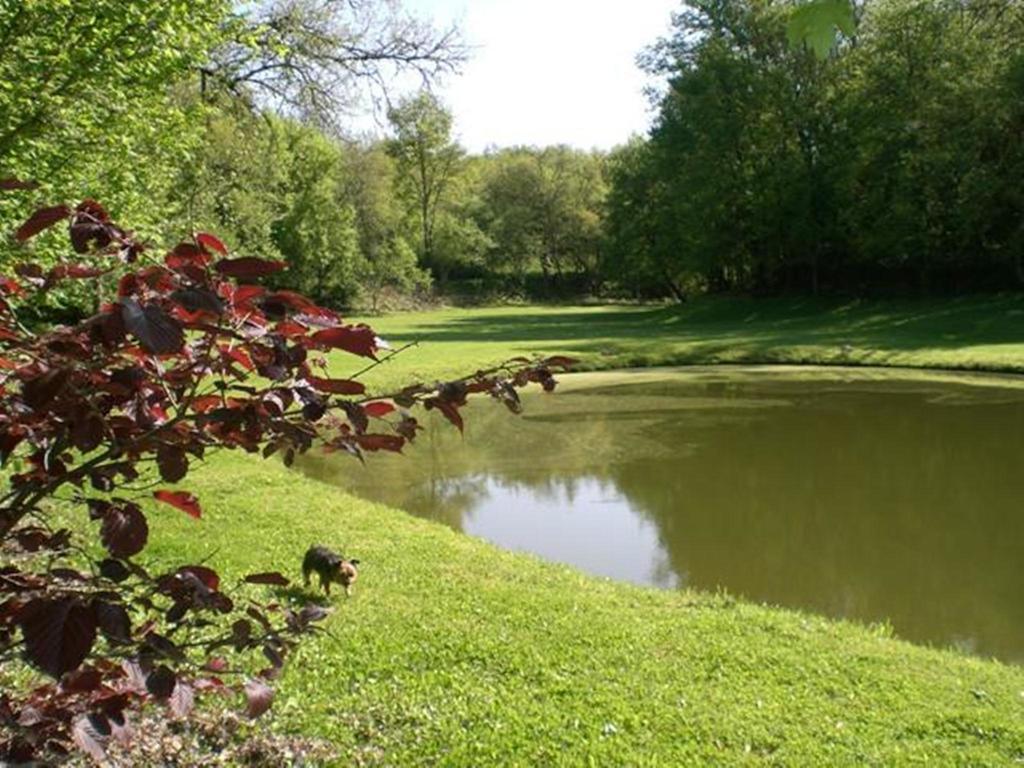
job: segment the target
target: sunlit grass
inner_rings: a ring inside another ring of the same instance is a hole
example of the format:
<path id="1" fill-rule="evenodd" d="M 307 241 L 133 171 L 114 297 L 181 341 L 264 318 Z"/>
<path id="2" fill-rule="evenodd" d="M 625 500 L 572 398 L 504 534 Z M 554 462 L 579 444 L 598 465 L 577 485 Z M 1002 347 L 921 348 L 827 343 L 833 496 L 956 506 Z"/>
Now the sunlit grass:
<path id="1" fill-rule="evenodd" d="M 451 309 L 367 319 L 396 347 L 416 340 L 419 344 L 369 376 L 367 380 L 382 386 L 417 377 L 428 378 L 453 376 L 515 355 L 565 353 L 582 359 L 581 370 L 710 363 L 805 363 L 839 365 L 872 365 L 1024 372 L 1024 297 L 1017 295 L 984 298 L 883 301 L 704 299 L 682 307 L 579 306 L 565 307 L 507 307 L 469 310 Z M 359 362 L 338 356 L 337 373 L 357 371 Z"/>

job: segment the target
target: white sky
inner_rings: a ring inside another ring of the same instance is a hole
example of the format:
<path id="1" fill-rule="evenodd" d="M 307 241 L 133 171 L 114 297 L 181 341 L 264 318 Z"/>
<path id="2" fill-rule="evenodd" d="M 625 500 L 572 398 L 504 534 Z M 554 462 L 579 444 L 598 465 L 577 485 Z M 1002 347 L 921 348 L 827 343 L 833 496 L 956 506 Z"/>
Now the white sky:
<path id="1" fill-rule="evenodd" d="M 434 19 L 438 27 L 459 21 L 467 42 L 475 48 L 474 56 L 464 67 L 462 75 L 451 79 L 437 91 L 454 113 L 456 138 L 471 151 L 478 152 L 489 146 L 568 144 L 583 149 L 608 149 L 627 140 L 632 134 L 646 132 L 651 116 L 643 90 L 649 79 L 634 65 L 637 53 L 668 32 L 671 12 L 679 7 L 679 0 L 634 0 L 627 2 L 608 0 L 407 0 L 403 5 L 417 16 Z"/>

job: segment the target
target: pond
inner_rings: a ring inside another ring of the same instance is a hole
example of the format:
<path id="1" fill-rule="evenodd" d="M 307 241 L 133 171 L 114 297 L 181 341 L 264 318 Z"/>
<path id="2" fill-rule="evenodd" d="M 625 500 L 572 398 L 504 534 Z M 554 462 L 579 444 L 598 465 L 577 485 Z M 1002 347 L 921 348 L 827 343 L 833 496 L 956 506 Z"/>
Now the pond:
<path id="1" fill-rule="evenodd" d="M 496 402 L 476 401 L 466 409 L 466 436 L 435 419 L 403 456 L 372 456 L 367 470 L 349 457 L 309 455 L 301 463 L 302 470 L 372 499 L 436 520 L 509 549 L 525 551 L 611 578 L 666 588 L 722 589 L 746 599 L 866 622 L 887 622 L 905 639 L 1024 663 L 1024 383 L 1009 377 L 930 375 L 908 372 L 852 369 L 712 368 L 566 376 L 557 394 L 526 396 L 524 415 L 515 418 Z"/>

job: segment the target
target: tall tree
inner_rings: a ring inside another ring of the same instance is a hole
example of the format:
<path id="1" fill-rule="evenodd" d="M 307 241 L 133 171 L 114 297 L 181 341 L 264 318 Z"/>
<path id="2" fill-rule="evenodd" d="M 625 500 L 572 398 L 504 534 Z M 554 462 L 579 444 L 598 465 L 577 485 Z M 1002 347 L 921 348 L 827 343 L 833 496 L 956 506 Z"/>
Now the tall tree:
<path id="1" fill-rule="evenodd" d="M 521 276 L 532 270 L 539 270 L 549 291 L 570 278 L 581 281 L 592 289 L 601 242 L 601 220 L 606 190 L 603 155 L 571 149 L 565 145 L 542 148 L 515 148 L 484 157 L 482 192 L 484 229 L 495 243 L 489 260 L 497 267 L 508 269 Z"/>
<path id="2" fill-rule="evenodd" d="M 435 232 L 438 216 L 460 167 L 464 154 L 462 149 L 452 138 L 452 115 L 432 93 L 423 91 L 404 99 L 388 113 L 395 136 L 389 147 L 397 162 L 400 189 L 411 203 L 419 231 L 421 262 L 432 269 L 442 284 L 447 280 L 448 266 L 436 257 Z"/>

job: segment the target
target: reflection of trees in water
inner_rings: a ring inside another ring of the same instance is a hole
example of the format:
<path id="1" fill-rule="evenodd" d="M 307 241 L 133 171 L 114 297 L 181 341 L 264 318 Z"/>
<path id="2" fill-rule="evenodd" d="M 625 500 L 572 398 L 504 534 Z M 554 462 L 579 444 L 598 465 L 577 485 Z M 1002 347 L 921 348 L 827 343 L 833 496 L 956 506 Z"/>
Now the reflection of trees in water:
<path id="1" fill-rule="evenodd" d="M 1024 605 L 1019 597 L 1024 586 L 1019 564 L 1024 553 L 1024 521 L 1017 511 L 1024 484 L 1017 466 L 1021 446 L 1006 444 L 1022 435 L 1024 407 L 1019 403 L 985 407 L 929 407 L 920 395 L 843 395 L 793 408 L 770 411 L 766 421 L 699 432 L 700 450 L 683 462 L 627 462 L 613 468 L 614 479 L 639 513 L 655 522 L 677 573 L 689 573 L 689 583 L 709 589 L 719 585 L 749 598 L 866 620 L 891 619 L 899 633 L 913 639 L 970 646 L 1011 658 L 1024 658 Z"/>
<path id="2" fill-rule="evenodd" d="M 571 506 L 584 479 L 598 478 L 656 528 L 661 552 L 652 552 L 652 582 L 666 583 L 657 573 L 673 572 L 683 584 L 711 589 L 719 585 L 750 598 L 867 620 L 890 619 L 901 634 L 914 639 L 958 644 L 1007 657 L 1024 658 L 1024 603 L 1018 598 L 1024 587 L 1019 565 L 1024 554 L 1024 518 L 1017 513 L 1024 477 L 1018 469 L 1024 410 L 1019 397 L 979 391 L 884 383 L 856 386 L 813 383 L 729 386 L 714 381 L 701 385 L 658 384 L 597 389 L 529 401 L 526 416 L 516 419 L 488 403 L 471 406 L 465 439 L 439 422 L 430 424 L 407 457 L 372 457 L 369 471 L 345 471 L 345 486 L 361 494 L 462 529 L 465 519 L 497 488 L 542 501 L 563 499 Z"/>

